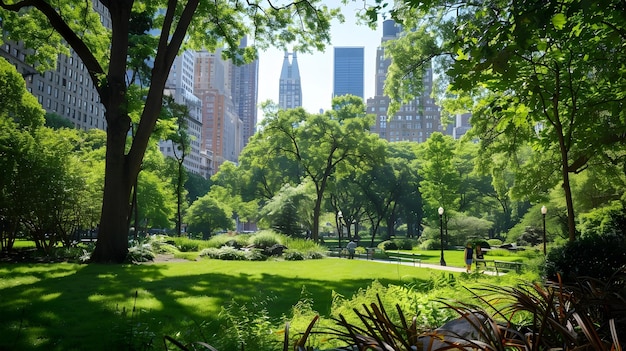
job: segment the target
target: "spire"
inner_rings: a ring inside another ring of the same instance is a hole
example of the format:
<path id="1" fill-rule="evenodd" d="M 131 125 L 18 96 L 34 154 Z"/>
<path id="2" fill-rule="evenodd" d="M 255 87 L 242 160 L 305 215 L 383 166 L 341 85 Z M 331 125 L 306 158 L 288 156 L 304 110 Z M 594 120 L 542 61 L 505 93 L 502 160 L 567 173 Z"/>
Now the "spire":
<path id="1" fill-rule="evenodd" d="M 299 68 L 297 62 L 297 56 L 295 52 L 291 53 L 285 51 L 283 63 L 280 77 L 279 100 L 279 106 L 284 109 L 293 108 L 302 106 L 302 101 Z M 291 62 L 289 60 L 289 55 L 293 56 Z"/>

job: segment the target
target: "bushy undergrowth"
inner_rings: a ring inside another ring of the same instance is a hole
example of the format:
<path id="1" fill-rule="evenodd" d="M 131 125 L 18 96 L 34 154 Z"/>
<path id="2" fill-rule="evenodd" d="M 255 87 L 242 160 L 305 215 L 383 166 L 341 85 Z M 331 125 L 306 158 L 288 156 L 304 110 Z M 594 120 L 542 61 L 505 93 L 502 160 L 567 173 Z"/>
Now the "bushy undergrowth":
<path id="1" fill-rule="evenodd" d="M 263 231 L 257 233 L 250 238 L 250 244 L 257 248 L 261 248 L 262 249 L 271 247 L 275 245 L 283 245 L 283 240 L 284 236 L 278 233 L 271 231 L 267 230 Z"/>
<path id="2" fill-rule="evenodd" d="M 416 240 L 407 238 L 397 239 L 387 240 L 380 243 L 377 247 L 383 250 L 412 250 L 416 244 Z"/>
<path id="3" fill-rule="evenodd" d="M 249 246 L 250 242 L 251 234 L 237 234 L 235 235 L 227 233 L 212 236 L 207 242 L 205 247 L 209 247 L 218 248 L 225 246 L 237 247 L 237 248 Z"/>
<path id="4" fill-rule="evenodd" d="M 224 247 L 220 248 L 210 248 L 204 249 L 200 252 L 199 257 L 205 257 L 213 259 L 228 260 L 247 260 L 245 252 L 231 247 Z"/>
<path id="5" fill-rule="evenodd" d="M 626 239 L 620 236 L 614 235 L 606 235 L 604 236 L 589 236 L 580 238 L 574 241 L 567 242 L 565 245 L 554 248 L 548 253 L 546 260 L 545 271 L 547 278 L 557 281 L 557 273 L 564 282 L 573 282 L 579 277 L 587 276 L 599 279 L 607 279 L 613 275 L 617 269 L 626 265 Z"/>
<path id="6" fill-rule="evenodd" d="M 154 260 L 155 256 L 152 246 L 151 242 L 133 242 L 131 246 L 129 247 L 128 251 L 127 260 L 131 262 L 146 262 Z"/>
<path id="7" fill-rule="evenodd" d="M 490 247 L 499 246 L 503 244 L 502 240 L 498 239 L 488 239 L 487 242 L 489 243 Z"/>

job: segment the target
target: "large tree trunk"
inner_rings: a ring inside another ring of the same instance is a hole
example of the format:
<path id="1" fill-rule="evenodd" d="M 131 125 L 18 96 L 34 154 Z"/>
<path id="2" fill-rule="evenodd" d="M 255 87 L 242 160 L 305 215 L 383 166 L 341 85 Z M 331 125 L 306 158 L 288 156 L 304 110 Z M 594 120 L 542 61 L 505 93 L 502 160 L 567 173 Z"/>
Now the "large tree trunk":
<path id="1" fill-rule="evenodd" d="M 107 135 L 107 145 L 104 192 L 101 219 L 96 247 L 91 261 L 103 263 L 120 263 L 125 260 L 128 252 L 128 221 L 130 213 L 130 197 L 132 184 L 124 152 L 126 140 L 126 133 L 119 128 L 115 128 L 110 125 Z"/>

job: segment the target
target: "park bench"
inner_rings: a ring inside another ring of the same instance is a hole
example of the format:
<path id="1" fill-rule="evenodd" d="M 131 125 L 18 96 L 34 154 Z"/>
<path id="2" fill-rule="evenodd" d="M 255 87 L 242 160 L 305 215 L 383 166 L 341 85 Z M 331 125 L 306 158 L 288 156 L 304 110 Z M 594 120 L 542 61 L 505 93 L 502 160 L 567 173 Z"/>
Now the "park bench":
<path id="1" fill-rule="evenodd" d="M 385 251 L 386 254 L 390 259 L 399 261 L 398 262 L 398 263 L 405 262 L 412 262 L 414 266 L 417 264 L 421 267 L 421 259 L 419 254 L 409 253 L 395 252 Z"/>
<path id="2" fill-rule="evenodd" d="M 477 271 L 480 271 L 482 267 L 482 269 L 488 271 L 494 271 L 497 275 L 511 271 L 515 271 L 517 273 L 521 273 L 524 264 L 519 262 L 505 261 L 494 260 L 476 259 L 475 262 Z"/>

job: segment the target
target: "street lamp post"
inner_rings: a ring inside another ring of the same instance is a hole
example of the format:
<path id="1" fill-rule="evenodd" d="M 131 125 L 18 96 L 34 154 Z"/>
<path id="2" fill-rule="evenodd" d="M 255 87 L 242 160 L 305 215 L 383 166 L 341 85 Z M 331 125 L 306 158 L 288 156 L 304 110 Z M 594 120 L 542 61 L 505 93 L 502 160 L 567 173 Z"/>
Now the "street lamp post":
<path id="1" fill-rule="evenodd" d="M 338 244 L 340 249 L 342 249 L 342 245 L 341 241 L 343 229 L 343 216 L 342 211 L 338 211 L 337 215 L 338 221 Z"/>
<path id="2" fill-rule="evenodd" d="M 543 220 L 543 251 L 545 257 L 547 253 L 546 244 L 546 224 L 545 220 L 547 211 L 547 209 L 545 205 L 541 207 L 541 211 Z"/>
<path id="3" fill-rule="evenodd" d="M 443 215 L 444 211 L 443 207 L 439 207 L 438 212 L 440 220 L 440 230 L 441 248 L 441 252 L 440 265 L 442 266 L 446 266 L 446 263 L 444 257 L 444 249 L 443 230 Z"/>

